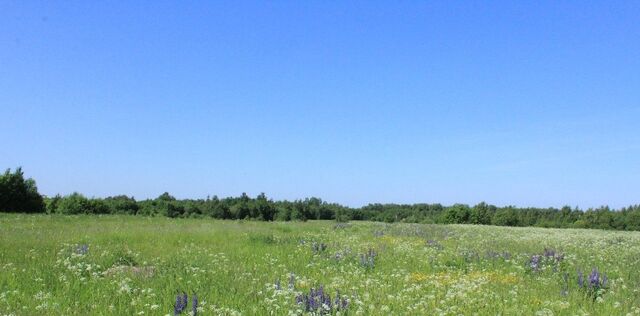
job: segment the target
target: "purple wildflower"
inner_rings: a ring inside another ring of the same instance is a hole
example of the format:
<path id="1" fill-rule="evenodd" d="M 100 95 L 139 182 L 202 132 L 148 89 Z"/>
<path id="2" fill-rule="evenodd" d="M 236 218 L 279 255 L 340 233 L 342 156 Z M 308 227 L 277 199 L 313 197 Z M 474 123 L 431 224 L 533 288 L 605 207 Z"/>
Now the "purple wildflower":
<path id="1" fill-rule="evenodd" d="M 600 273 L 597 268 L 594 268 L 589 276 L 588 280 L 589 282 L 588 287 L 597 290 L 605 287 L 608 280 L 608 278 Z"/>
<path id="2" fill-rule="evenodd" d="M 324 251 L 327 249 L 327 245 L 323 243 L 318 243 L 314 242 L 312 245 L 312 251 L 315 253 L 319 253 Z"/>
<path id="3" fill-rule="evenodd" d="M 275 282 L 275 290 L 279 290 L 277 291 L 281 290 L 281 286 L 280 279 L 277 279 Z"/>
<path id="4" fill-rule="evenodd" d="M 540 266 L 541 256 L 539 255 L 535 255 L 531 257 L 529 264 L 532 270 L 537 271 L 539 270 Z"/>
<path id="5" fill-rule="evenodd" d="M 561 291 L 561 295 L 563 296 L 567 296 L 568 294 L 568 273 L 564 272 L 566 273 L 563 273 L 563 287 Z"/>
<path id="6" fill-rule="evenodd" d="M 192 316 L 197 316 L 198 299 L 196 294 L 193 295 L 192 308 Z"/>
<path id="7" fill-rule="evenodd" d="M 89 250 L 89 246 L 86 244 L 80 244 L 82 245 L 78 245 L 75 250 L 75 253 L 81 255 L 85 255 L 87 254 Z"/>
<path id="8" fill-rule="evenodd" d="M 295 276 L 292 272 L 292 274 L 290 274 L 288 287 L 289 287 L 290 290 L 294 289 L 295 285 Z"/>
<path id="9" fill-rule="evenodd" d="M 594 287 L 592 288 L 599 287 L 600 283 L 600 274 L 596 267 L 594 268 L 589 276 L 589 287 Z"/>
<path id="10" fill-rule="evenodd" d="M 600 291 L 606 288 L 607 283 L 608 279 L 606 275 L 602 274 L 597 268 L 593 268 L 592 271 L 585 280 L 582 272 L 580 271 L 578 275 L 578 284 L 581 289 L 587 292 L 588 295 L 592 296 L 594 300 L 605 292 Z"/>
<path id="11" fill-rule="evenodd" d="M 174 307 L 174 315 L 178 315 L 182 313 L 186 308 L 188 303 L 188 299 L 187 294 L 183 292 L 182 294 L 178 294 L 176 297 L 176 301 Z"/>
<path id="12" fill-rule="evenodd" d="M 304 310 L 307 312 L 314 312 L 320 314 L 332 314 L 333 311 L 343 310 L 348 307 L 348 301 L 345 299 L 340 299 L 339 293 L 336 294 L 335 300 L 332 300 L 330 295 L 326 293 L 322 285 L 317 288 L 318 289 L 312 288 L 308 294 L 301 294 L 296 297 L 296 304 L 303 305 Z"/>
<path id="13" fill-rule="evenodd" d="M 584 277 L 582 271 L 579 271 L 578 274 L 578 281 L 577 281 L 580 288 L 581 286 L 581 289 L 584 285 Z"/>
<path id="14" fill-rule="evenodd" d="M 545 248 L 543 254 L 546 257 L 555 257 L 556 253 L 556 251 L 552 249 L 549 249 Z"/>
<path id="15" fill-rule="evenodd" d="M 365 254 L 360 254 L 360 264 L 364 267 L 368 269 L 373 269 L 375 266 L 375 258 L 377 254 L 375 250 L 370 248 Z"/>

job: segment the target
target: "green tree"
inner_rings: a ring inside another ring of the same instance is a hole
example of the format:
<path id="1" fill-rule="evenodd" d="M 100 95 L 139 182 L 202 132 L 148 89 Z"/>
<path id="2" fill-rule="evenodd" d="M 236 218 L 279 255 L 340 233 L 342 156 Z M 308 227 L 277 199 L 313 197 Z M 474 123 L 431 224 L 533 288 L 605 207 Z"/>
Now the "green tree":
<path id="1" fill-rule="evenodd" d="M 266 195 L 263 193 L 259 194 L 256 199 L 255 207 L 257 211 L 257 217 L 262 220 L 271 221 L 274 219 L 276 212 L 275 206 L 274 206 L 272 201 L 267 199 Z"/>
<path id="2" fill-rule="evenodd" d="M 80 193 L 75 192 L 71 194 L 63 197 L 62 197 L 57 204 L 55 211 L 56 213 L 65 214 L 82 214 L 89 213 L 90 204 L 89 200 Z"/>
<path id="3" fill-rule="evenodd" d="M 492 219 L 492 224 L 499 226 L 518 226 L 519 222 L 518 217 L 514 208 L 512 207 L 507 207 L 499 210 L 495 213 Z"/>
<path id="4" fill-rule="evenodd" d="M 18 167 L 13 174 L 9 168 L 0 177 L 0 211 L 5 212 L 37 213 L 45 211 L 45 204 L 43 198 L 38 192 L 35 180 L 31 178 L 25 179 L 23 172 L 21 167 Z"/>
<path id="5" fill-rule="evenodd" d="M 459 224 L 468 223 L 469 221 L 471 211 L 468 205 L 464 204 L 455 204 L 447 209 L 444 215 L 444 222 L 447 223 Z"/>
<path id="6" fill-rule="evenodd" d="M 138 204 L 133 197 L 129 197 L 125 195 L 117 195 L 119 196 L 107 197 L 104 201 L 109 209 L 109 213 L 116 214 L 129 214 L 133 215 L 137 214 L 139 208 Z"/>
<path id="7" fill-rule="evenodd" d="M 350 214 L 349 213 L 346 208 L 342 207 L 338 208 L 337 208 L 335 212 L 335 220 L 338 222 L 348 222 L 351 218 Z"/>
<path id="8" fill-rule="evenodd" d="M 470 218 L 470 223 L 475 224 L 481 224 L 486 225 L 491 224 L 491 215 L 490 206 L 484 202 L 481 202 L 473 207 L 471 211 Z"/>

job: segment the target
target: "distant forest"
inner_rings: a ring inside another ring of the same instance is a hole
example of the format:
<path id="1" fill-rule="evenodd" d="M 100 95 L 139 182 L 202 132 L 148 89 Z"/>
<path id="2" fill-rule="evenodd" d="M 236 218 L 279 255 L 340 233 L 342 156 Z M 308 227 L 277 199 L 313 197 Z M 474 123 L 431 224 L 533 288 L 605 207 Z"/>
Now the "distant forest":
<path id="1" fill-rule="evenodd" d="M 457 224 L 476 224 L 506 226 L 527 226 L 569 228 L 585 228 L 627 230 L 640 230 L 640 205 L 634 205 L 617 210 L 604 206 L 594 209 L 583 210 L 567 206 L 560 208 L 543 208 L 506 206 L 500 207 L 481 202 L 473 206 L 462 204 L 447 206 L 439 204 L 371 204 L 358 208 L 353 208 L 327 202 L 315 197 L 292 201 L 275 201 L 268 198 L 264 193 L 253 198 L 244 193 L 238 197 L 219 198 L 215 196 L 204 199 L 188 199 L 178 200 L 166 192 L 154 199 L 136 200 L 132 197 L 121 195 L 104 198 L 88 198 L 79 193 L 75 193 L 65 196 L 44 197 L 38 193 L 34 179 L 25 179 L 20 167 L 13 172 L 9 168 L 0 177 L 0 212 L 26 213 L 73 214 L 122 214 L 146 216 L 163 216 L 175 218 L 194 217 L 225 219 L 245 219 L 269 221 L 278 221 L 335 220 L 341 222 L 353 220 L 366 220 L 370 221 Z"/>

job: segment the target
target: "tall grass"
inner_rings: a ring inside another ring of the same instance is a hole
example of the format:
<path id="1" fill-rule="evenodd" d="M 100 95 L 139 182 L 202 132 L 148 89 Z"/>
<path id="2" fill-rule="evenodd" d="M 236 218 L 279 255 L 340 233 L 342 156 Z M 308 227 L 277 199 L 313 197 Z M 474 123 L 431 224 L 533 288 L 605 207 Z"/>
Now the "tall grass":
<path id="1" fill-rule="evenodd" d="M 579 315 L 620 315 L 640 313 L 640 233 L 591 230 L 494 227 L 490 226 L 393 224 L 361 222 L 345 224 L 323 221 L 299 223 L 201 220 L 122 216 L 61 216 L 0 214 L 0 315 L 173 315 L 176 295 L 183 292 L 191 297 L 198 294 L 198 315 L 279 315 L 313 313 L 306 301 L 321 285 L 333 302 L 337 294 L 346 307 L 320 306 L 327 313 L 346 315 L 385 315 L 396 314 L 419 315 Z M 579 270 L 587 277 L 594 267 L 607 276 L 607 284 L 595 291 L 577 283 Z"/>

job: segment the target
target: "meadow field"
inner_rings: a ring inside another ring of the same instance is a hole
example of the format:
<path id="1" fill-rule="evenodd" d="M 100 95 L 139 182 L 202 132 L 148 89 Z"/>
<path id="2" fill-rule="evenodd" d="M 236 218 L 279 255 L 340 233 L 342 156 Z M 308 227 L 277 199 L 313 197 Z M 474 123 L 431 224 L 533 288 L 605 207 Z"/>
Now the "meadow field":
<path id="1" fill-rule="evenodd" d="M 369 222 L 334 223 L 330 221 L 280 222 L 228 221 L 204 219 L 171 219 L 162 217 L 14 215 L 0 214 L 0 315 L 190 315 L 291 315 L 310 314 L 357 315 L 640 315 L 640 232 L 629 232 L 571 229 L 520 228 L 462 225 L 389 224 Z"/>

